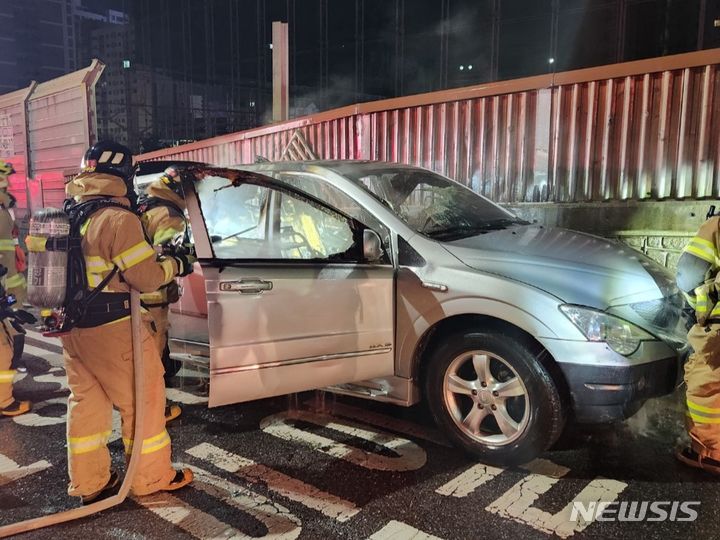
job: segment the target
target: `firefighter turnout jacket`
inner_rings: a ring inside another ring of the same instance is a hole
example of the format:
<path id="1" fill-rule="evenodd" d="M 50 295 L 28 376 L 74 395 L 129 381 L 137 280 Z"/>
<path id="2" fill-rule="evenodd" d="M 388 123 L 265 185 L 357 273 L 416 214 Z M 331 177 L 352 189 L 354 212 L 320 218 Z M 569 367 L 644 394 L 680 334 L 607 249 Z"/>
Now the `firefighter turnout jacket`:
<path id="1" fill-rule="evenodd" d="M 23 274 L 18 272 L 16 265 L 16 239 L 14 234 L 15 224 L 12 216 L 9 211 L 10 203 L 10 196 L 2 189 L 0 189 L 0 265 L 7 267 L 7 273 L 4 278 L 6 292 L 15 296 L 20 306 L 26 299 L 26 280 Z"/>
<path id="2" fill-rule="evenodd" d="M 686 246 L 678 263 L 677 283 L 696 313 L 697 321 L 688 334 L 688 341 L 694 351 L 685 366 L 686 398 L 686 420 L 693 450 L 700 456 L 720 460 L 720 304 L 718 300 L 718 269 L 720 265 L 720 217 L 712 217 L 705 222 Z"/>
<path id="3" fill-rule="evenodd" d="M 74 496 L 89 496 L 103 488 L 109 481 L 111 461 L 107 445 L 112 429 L 112 408 L 118 408 L 122 419 L 122 434 L 126 452 L 130 452 L 135 444 L 142 444 L 141 461 L 131 489 L 135 495 L 145 495 L 168 488 L 177 474 L 171 464 L 171 440 L 165 428 L 165 393 L 162 365 L 154 342 L 148 313 L 142 326 L 142 340 L 145 416 L 143 438 L 139 443 L 133 440 L 135 411 L 133 350 L 130 318 L 121 314 L 108 321 L 103 319 L 101 324 L 80 324 L 62 338 L 68 382 L 71 392 L 68 404 L 67 444 L 70 482 L 67 492 Z M 85 260 L 89 288 L 95 288 L 116 266 L 119 270 L 106 285 L 104 302 L 112 302 L 112 297 L 125 298 L 131 287 L 142 292 L 151 292 L 174 279 L 179 267 L 175 260 L 158 258 L 154 249 L 147 241 L 139 218 L 131 211 L 115 207 L 104 207 L 92 214 L 82 226 L 82 250 Z M 96 173 L 82 173 L 67 186 L 67 192 L 80 203 L 101 195 L 129 208 L 125 184 L 119 177 Z"/>
<path id="4" fill-rule="evenodd" d="M 159 247 L 171 242 L 185 234 L 187 224 L 185 218 L 184 213 L 186 206 L 184 199 L 169 188 L 160 180 L 156 180 L 149 185 L 146 192 L 146 197 L 140 203 L 141 220 L 148 238 L 153 246 Z M 177 287 L 174 281 L 153 292 L 142 295 L 143 303 L 150 307 L 165 307 L 170 303 L 177 301 Z"/>

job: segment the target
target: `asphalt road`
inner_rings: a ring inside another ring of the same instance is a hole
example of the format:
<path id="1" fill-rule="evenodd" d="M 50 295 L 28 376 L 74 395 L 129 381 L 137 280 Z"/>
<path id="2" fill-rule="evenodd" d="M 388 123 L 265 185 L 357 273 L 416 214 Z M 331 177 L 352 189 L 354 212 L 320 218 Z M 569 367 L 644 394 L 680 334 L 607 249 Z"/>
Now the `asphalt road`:
<path id="1" fill-rule="evenodd" d="M 434 538 L 571 538 L 714 539 L 720 537 L 720 493 L 717 479 L 675 463 L 670 451 L 682 435 L 680 395 L 651 402 L 636 417 L 622 425 L 577 431 L 557 448 L 524 468 L 504 470 L 479 464 L 449 446 L 433 428 L 423 407 L 405 409 L 315 392 L 208 410 L 198 380 L 188 373 L 170 393 L 175 400 L 183 403 L 183 416 L 170 425 L 175 461 L 195 468 L 196 482 L 182 491 L 131 500 L 91 518 L 20 536 L 35 539 L 78 538 L 303 538 L 413 539 Z M 67 497 L 64 418 L 67 390 L 58 344 L 33 335 L 29 337 L 26 351 L 27 375 L 15 386 L 18 397 L 36 402 L 34 413 L 13 419 L 0 419 L 0 526 L 77 506 L 77 500 Z M 615 502 L 616 510 L 623 503 L 665 501 L 670 514 L 673 502 L 695 502 L 696 521 L 678 521 L 687 514 L 678 509 L 674 521 L 570 521 L 573 500 Z M 115 439 L 110 445 L 118 466 L 123 464 L 122 442 Z"/>

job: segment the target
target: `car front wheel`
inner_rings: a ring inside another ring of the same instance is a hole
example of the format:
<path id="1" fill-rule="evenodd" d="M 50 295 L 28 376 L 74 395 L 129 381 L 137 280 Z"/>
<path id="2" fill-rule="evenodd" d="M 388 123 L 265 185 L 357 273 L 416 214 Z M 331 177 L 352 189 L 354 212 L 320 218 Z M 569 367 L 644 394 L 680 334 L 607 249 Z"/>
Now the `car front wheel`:
<path id="1" fill-rule="evenodd" d="M 449 336 L 431 353 L 425 379 L 425 394 L 436 423 L 455 444 L 485 462 L 502 465 L 527 463 L 549 448 L 559 436 L 565 424 L 566 412 L 556 385 L 536 354 L 517 336 L 500 332 L 465 332 Z"/>

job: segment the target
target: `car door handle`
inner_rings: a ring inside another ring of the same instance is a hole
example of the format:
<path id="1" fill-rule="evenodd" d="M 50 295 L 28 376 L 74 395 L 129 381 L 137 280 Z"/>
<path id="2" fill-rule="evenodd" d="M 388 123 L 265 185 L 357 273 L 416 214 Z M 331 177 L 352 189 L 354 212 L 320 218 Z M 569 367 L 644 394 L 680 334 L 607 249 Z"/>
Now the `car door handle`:
<path id="1" fill-rule="evenodd" d="M 232 281 L 224 281 L 219 283 L 219 290 L 222 292 L 237 292 L 243 294 L 261 294 L 262 292 L 272 290 L 273 286 L 273 282 L 257 279 L 246 279 L 248 280 Z"/>

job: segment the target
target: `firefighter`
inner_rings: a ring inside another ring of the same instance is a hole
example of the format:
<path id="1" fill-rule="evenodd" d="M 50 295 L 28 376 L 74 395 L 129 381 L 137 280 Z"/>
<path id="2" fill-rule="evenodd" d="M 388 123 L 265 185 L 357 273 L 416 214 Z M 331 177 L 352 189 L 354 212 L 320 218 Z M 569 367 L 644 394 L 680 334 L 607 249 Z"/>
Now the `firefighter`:
<path id="1" fill-rule="evenodd" d="M 676 457 L 684 464 L 720 475 L 720 303 L 717 298 L 720 287 L 720 216 L 711 216 L 713 212 L 684 249 L 678 263 L 677 284 L 694 310 L 697 321 L 689 331 L 688 342 L 694 351 L 685 366 L 686 400 L 687 411 L 686 420 L 691 442 L 689 446 L 677 450 Z"/>
<path id="2" fill-rule="evenodd" d="M 144 376 L 144 431 L 142 441 L 134 441 L 134 411 L 133 358 L 129 300 L 130 287 L 143 292 L 153 292 L 179 275 L 186 275 L 192 271 L 192 261 L 182 255 L 160 258 L 146 240 L 140 220 L 130 208 L 134 192 L 132 156 L 129 149 L 114 142 L 101 142 L 90 148 L 83 159 L 82 172 L 69 183 L 66 191 L 76 204 L 65 204 L 71 223 L 79 220 L 88 287 L 99 292 L 89 303 L 76 327 L 62 337 L 68 382 L 71 392 L 68 403 L 67 442 L 70 480 L 68 492 L 71 496 L 80 496 L 84 504 L 111 495 L 119 482 L 117 474 L 111 470 L 110 455 L 106 445 L 111 432 L 111 415 L 113 406 L 120 410 L 124 445 L 128 456 L 135 444 L 142 444 L 142 457 L 131 489 L 136 496 L 179 489 L 191 482 L 193 475 L 189 469 L 175 470 L 171 463 L 171 446 L 164 419 L 165 398 L 162 365 L 154 344 L 149 313 L 145 313 L 142 348 Z M 93 201 L 95 210 L 84 212 L 77 210 L 89 201 Z"/>
<path id="3" fill-rule="evenodd" d="M 11 164 L 0 159 L 0 265 L 7 269 L 4 279 L 4 286 L 7 294 L 14 296 L 18 303 L 22 303 L 26 297 L 26 282 L 23 275 L 16 270 L 16 247 L 13 232 L 15 228 L 14 220 L 10 211 L 14 200 L 8 192 L 9 182 L 9 176 L 15 172 Z M 12 369 L 14 337 L 17 333 L 8 319 L 3 319 L 0 329 L 0 415 L 7 416 L 15 416 L 28 412 L 31 408 L 31 403 L 27 401 L 19 401 L 14 398 L 12 392 L 12 385 L 16 370 Z"/>
<path id="4" fill-rule="evenodd" d="M 162 176 L 147 187 L 145 195 L 139 201 L 139 213 L 148 238 L 153 245 L 162 252 L 162 248 L 169 244 L 176 244 L 184 239 L 187 227 L 185 216 L 186 206 L 182 190 L 181 180 L 177 167 L 171 166 L 166 169 Z M 177 370 L 177 366 L 170 357 L 168 341 L 169 319 L 169 305 L 179 300 L 179 287 L 174 279 L 155 292 L 142 295 L 143 305 L 149 309 L 156 327 L 155 342 L 164 367 L 166 385 Z M 165 408 L 166 421 L 170 421 L 180 416 L 181 408 L 173 403 Z"/>

